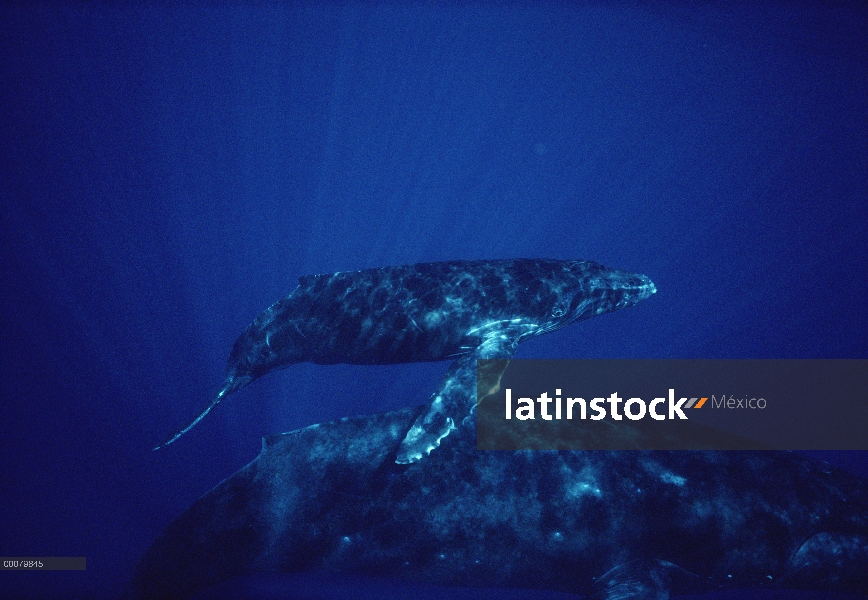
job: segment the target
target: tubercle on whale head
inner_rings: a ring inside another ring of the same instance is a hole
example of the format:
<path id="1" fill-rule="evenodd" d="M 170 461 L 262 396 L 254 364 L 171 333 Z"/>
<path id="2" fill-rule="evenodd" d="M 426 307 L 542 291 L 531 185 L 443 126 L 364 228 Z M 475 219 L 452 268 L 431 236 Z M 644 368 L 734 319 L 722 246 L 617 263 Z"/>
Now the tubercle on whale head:
<path id="1" fill-rule="evenodd" d="M 634 304 L 655 294 L 657 290 L 655 285 L 647 276 L 643 275 L 613 270 L 608 276 L 595 282 L 599 288 L 623 292 L 628 295 L 632 301 L 629 305 Z"/>
<path id="2" fill-rule="evenodd" d="M 612 269 L 591 261 L 577 261 L 571 265 L 570 270 L 576 278 L 576 291 L 568 312 L 564 317 L 565 324 L 621 309 L 635 304 L 654 295 L 657 290 L 655 284 L 645 275 Z"/>

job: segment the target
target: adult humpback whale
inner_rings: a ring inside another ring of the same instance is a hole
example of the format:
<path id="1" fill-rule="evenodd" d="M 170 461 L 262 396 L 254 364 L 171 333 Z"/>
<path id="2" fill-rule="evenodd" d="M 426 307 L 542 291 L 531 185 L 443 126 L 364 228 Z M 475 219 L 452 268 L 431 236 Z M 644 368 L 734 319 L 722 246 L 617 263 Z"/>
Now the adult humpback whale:
<path id="1" fill-rule="evenodd" d="M 466 417 L 471 416 L 476 403 L 476 359 L 511 358 L 519 341 L 558 329 L 576 321 L 630 306 L 657 292 L 653 283 L 646 276 L 610 269 L 591 261 L 536 259 L 455 261 L 388 267 L 301 277 L 297 289 L 262 312 L 236 341 L 229 358 L 224 385 L 210 405 L 186 427 L 165 441 L 156 450 L 173 442 L 199 422 L 220 400 L 270 371 L 304 361 L 322 364 L 384 364 L 455 359 L 431 398 L 429 407 L 409 428 L 397 454 L 396 463 L 413 463 L 427 454 Z"/>
<path id="2" fill-rule="evenodd" d="M 203 496 L 167 527 L 139 563 L 132 587 L 142 599 L 186 598 L 207 587 L 246 574 L 308 572 L 393 578 L 421 584 L 542 589 L 587 594 L 599 600 L 662 599 L 673 593 L 698 593 L 723 588 L 764 588 L 868 593 L 868 482 L 807 457 L 788 452 L 586 451 L 478 451 L 473 428 L 460 428 L 423 462 L 399 466 L 392 460 L 405 431 L 424 410 L 419 406 L 389 413 L 340 420 L 265 438 L 258 458 Z M 292 597 L 292 587 L 279 597 Z"/>

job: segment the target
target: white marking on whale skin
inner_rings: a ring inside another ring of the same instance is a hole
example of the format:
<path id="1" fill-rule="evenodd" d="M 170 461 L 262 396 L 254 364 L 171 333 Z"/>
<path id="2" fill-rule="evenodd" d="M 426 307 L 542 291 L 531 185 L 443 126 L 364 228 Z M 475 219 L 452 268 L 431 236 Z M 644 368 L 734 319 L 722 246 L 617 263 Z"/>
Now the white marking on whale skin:
<path id="1" fill-rule="evenodd" d="M 572 471 L 564 464 L 560 469 L 566 483 L 564 494 L 566 498 L 577 500 L 587 496 L 591 496 L 597 498 L 602 497 L 602 492 L 599 486 L 598 476 L 594 469 L 587 467 L 576 473 Z"/>
<path id="2" fill-rule="evenodd" d="M 585 482 L 575 482 L 567 491 L 566 496 L 572 498 L 579 498 L 583 496 L 589 496 L 601 497 L 603 494 L 595 482 L 583 481 Z"/>
<path id="3" fill-rule="evenodd" d="M 601 497 L 603 494 L 600 490 L 600 485 L 592 473 L 583 471 L 576 480 L 566 486 L 566 497 L 577 499 L 587 496 Z"/>
<path id="4" fill-rule="evenodd" d="M 520 318 L 515 318 L 513 319 L 490 321 L 469 330 L 466 335 L 469 336 L 480 336 L 484 335 L 488 332 L 499 332 L 513 325 L 520 325 L 525 321 Z M 528 323 L 525 325 L 529 328 L 538 328 L 538 326 Z M 504 337 L 502 333 L 499 337 Z"/>
<path id="5" fill-rule="evenodd" d="M 439 326 L 444 320 L 444 314 L 440 311 L 432 311 L 425 314 L 425 322 L 429 329 L 433 329 Z"/>
<path id="6" fill-rule="evenodd" d="M 666 483 L 669 483 L 681 487 L 686 483 L 686 478 L 682 477 L 669 472 L 663 472 L 660 476 L 660 480 Z"/>

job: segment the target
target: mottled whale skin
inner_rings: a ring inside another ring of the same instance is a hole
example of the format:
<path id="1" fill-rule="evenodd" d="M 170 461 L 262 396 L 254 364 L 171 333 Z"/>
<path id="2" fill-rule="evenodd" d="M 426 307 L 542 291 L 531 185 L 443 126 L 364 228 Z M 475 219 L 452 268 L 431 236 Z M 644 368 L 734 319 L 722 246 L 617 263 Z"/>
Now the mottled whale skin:
<path id="1" fill-rule="evenodd" d="M 668 594 L 699 593 L 724 588 L 823 590 L 845 593 L 868 593 L 868 482 L 798 453 L 731 451 L 478 451 L 472 428 L 460 428 L 422 462 L 399 466 L 392 460 L 406 430 L 425 409 L 417 408 L 342 420 L 265 438 L 260 456 L 201 498 L 166 528 L 138 565 L 132 586 L 139 599 L 184 598 L 228 579 L 251 574 L 304 572 L 394 578 L 421 584 L 546 589 L 610 599 L 667 599 Z"/>
<path id="2" fill-rule="evenodd" d="M 297 289 L 262 312 L 236 341 L 228 361 L 226 382 L 211 404 L 193 422 L 156 448 L 172 443 L 202 419 L 221 399 L 269 372 L 298 362 L 368 364 L 373 365 L 455 359 L 431 399 L 428 410 L 409 429 L 395 459 L 400 463 L 416 462 L 439 445 L 440 441 L 473 413 L 476 402 L 475 368 L 477 359 L 512 357 L 518 342 L 593 316 L 630 306 L 656 293 L 655 286 L 646 276 L 610 269 L 589 260 L 513 259 L 477 261 L 455 261 L 397 266 L 301 277 Z"/>

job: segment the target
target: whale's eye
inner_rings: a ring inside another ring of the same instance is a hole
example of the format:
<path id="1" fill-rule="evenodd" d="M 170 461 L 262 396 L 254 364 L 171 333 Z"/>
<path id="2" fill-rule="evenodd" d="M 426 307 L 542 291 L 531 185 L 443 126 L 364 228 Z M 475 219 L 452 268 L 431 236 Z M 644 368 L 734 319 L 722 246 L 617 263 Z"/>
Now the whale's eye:
<path id="1" fill-rule="evenodd" d="M 556 318 L 562 317 L 566 312 L 566 305 L 560 304 L 555 306 L 552 310 L 552 316 Z"/>

